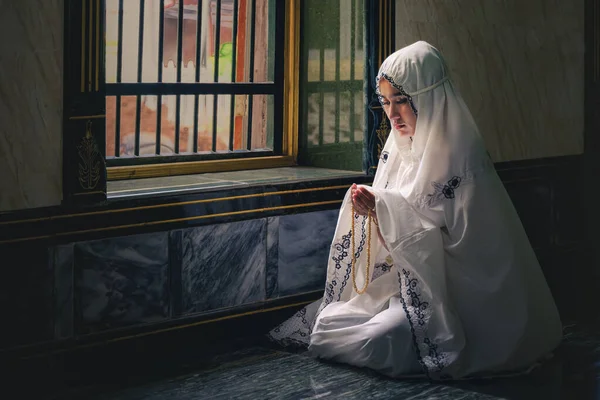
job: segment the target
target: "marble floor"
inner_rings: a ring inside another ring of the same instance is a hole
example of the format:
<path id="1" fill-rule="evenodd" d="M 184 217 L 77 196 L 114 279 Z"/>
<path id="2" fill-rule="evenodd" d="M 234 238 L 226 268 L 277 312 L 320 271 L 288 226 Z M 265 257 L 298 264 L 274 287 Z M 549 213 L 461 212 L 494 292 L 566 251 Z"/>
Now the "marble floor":
<path id="1" fill-rule="evenodd" d="M 64 390 L 59 393 L 42 397 L 49 399 L 95 399 L 99 400 L 168 399 L 380 399 L 409 399 L 413 400 L 460 399 L 600 399 L 599 375 L 600 357 L 600 329 L 567 327 L 564 341 L 551 360 L 526 376 L 511 378 L 466 381 L 451 383 L 434 383 L 423 380 L 394 380 L 385 378 L 369 371 L 314 360 L 299 352 L 288 351 L 263 343 L 255 343 L 251 346 L 234 348 L 197 361 L 192 353 L 166 364 L 164 360 L 156 360 L 156 368 L 148 367 L 147 372 L 132 374 L 128 377 L 120 372 L 119 377 Z"/>

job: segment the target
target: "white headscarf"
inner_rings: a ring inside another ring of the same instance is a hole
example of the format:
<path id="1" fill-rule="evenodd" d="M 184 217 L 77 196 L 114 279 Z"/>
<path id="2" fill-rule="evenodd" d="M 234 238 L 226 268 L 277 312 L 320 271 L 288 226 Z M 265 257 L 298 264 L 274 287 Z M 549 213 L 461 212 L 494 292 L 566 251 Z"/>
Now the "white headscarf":
<path id="1" fill-rule="evenodd" d="M 413 141 L 406 137 L 401 137 L 393 128 L 382 152 L 373 187 L 378 188 L 399 188 L 406 199 L 415 206 L 423 206 L 432 202 L 433 197 L 452 196 L 454 188 L 477 171 L 489 165 L 490 161 L 477 127 L 470 112 L 455 88 L 449 76 L 448 67 L 437 49 L 422 40 L 391 54 L 382 64 L 377 77 L 377 91 L 379 95 L 379 82 L 384 78 L 408 98 L 413 110 L 418 115 Z"/>

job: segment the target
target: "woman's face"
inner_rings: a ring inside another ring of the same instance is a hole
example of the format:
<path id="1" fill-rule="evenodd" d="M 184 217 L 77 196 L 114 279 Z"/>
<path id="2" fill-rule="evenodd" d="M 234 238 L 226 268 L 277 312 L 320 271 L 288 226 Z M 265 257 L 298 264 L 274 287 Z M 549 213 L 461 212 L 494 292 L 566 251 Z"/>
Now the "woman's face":
<path id="1" fill-rule="evenodd" d="M 381 78 L 379 85 L 379 90 L 384 111 L 385 111 L 394 129 L 402 136 L 413 136 L 415 131 L 417 117 L 414 113 L 407 97 L 402 95 L 398 90 L 391 85 L 387 79 Z"/>

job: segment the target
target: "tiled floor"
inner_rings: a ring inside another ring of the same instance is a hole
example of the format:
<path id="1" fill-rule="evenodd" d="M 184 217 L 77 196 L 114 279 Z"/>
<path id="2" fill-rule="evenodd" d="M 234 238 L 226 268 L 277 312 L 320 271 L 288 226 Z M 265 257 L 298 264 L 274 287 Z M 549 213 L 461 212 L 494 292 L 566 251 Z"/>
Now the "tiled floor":
<path id="1" fill-rule="evenodd" d="M 114 400 L 153 399 L 375 399 L 409 399 L 413 400 L 456 399 L 600 399 L 600 391 L 598 387 L 600 352 L 600 331 L 571 327 L 566 330 L 565 341 L 557 351 L 554 358 L 528 375 L 522 377 L 446 383 L 434 383 L 423 380 L 395 380 L 384 378 L 372 372 L 314 360 L 301 353 L 290 352 L 267 345 L 258 345 L 218 355 L 195 366 L 189 366 L 186 372 L 178 374 L 169 373 L 169 368 L 162 364 L 163 376 L 157 375 L 132 382 L 122 379 L 119 383 L 96 385 L 63 391 L 61 395 L 46 398 Z M 156 360 L 157 366 L 162 361 Z"/>

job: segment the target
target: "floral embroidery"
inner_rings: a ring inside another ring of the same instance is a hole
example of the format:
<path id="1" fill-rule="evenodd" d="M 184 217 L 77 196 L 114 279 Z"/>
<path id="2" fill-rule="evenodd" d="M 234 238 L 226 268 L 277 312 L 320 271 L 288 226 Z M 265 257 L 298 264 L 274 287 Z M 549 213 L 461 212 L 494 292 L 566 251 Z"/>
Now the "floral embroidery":
<path id="1" fill-rule="evenodd" d="M 341 298 L 342 293 L 345 287 L 346 286 L 351 273 L 351 263 L 349 263 L 347 267 L 341 284 L 339 293 L 338 294 L 337 300 L 338 302 Z"/>
<path id="2" fill-rule="evenodd" d="M 304 308 L 298 312 L 297 315 L 298 316 L 300 317 L 303 323 L 303 324 L 308 325 L 308 321 L 306 319 L 306 309 Z"/>
<path id="3" fill-rule="evenodd" d="M 427 337 L 422 340 L 427 346 L 429 350 L 428 355 L 426 362 L 427 363 L 429 362 L 428 366 L 430 369 L 435 366 L 436 371 L 441 372 L 445 366 L 445 356 L 439 353 L 438 352 L 438 345 L 434 343 Z"/>
<path id="4" fill-rule="evenodd" d="M 296 346 L 304 348 L 309 345 L 309 338 L 312 327 L 310 325 L 306 317 L 307 309 L 305 307 L 300 310 L 292 317 L 300 327 L 292 332 L 281 338 L 275 338 L 271 333 L 266 336 L 270 340 L 278 343 L 285 347 L 290 346 Z M 281 328 L 285 325 L 290 324 L 289 319 L 273 329 L 273 333 L 280 334 L 281 332 Z"/>
<path id="5" fill-rule="evenodd" d="M 389 152 L 385 151 L 383 151 L 380 157 L 380 158 L 384 164 L 385 163 L 388 161 L 389 156 Z"/>
<path id="6" fill-rule="evenodd" d="M 376 267 L 381 268 L 381 269 L 383 272 L 387 272 L 391 270 L 392 265 L 389 264 L 385 262 L 384 263 L 376 265 Z"/>
<path id="7" fill-rule="evenodd" d="M 321 309 L 326 305 L 332 302 L 335 296 L 336 288 L 338 285 L 338 281 L 341 277 L 338 274 L 342 267 L 342 263 L 347 256 L 348 256 L 350 244 L 351 232 L 342 236 L 342 240 L 334 244 L 333 246 L 337 253 L 331 257 L 335 265 L 334 275 L 331 280 L 327 281 L 325 291 L 326 292 Z M 346 271 L 341 281 L 338 298 L 341 296 L 341 293 L 346 285 L 349 274 L 350 273 Z"/>
<path id="8" fill-rule="evenodd" d="M 412 317 L 405 299 L 403 293 L 403 289 L 402 276 L 399 270 L 398 273 L 398 279 L 400 287 L 400 300 L 405 313 L 409 322 L 410 327 L 413 340 L 413 343 L 417 358 L 423 369 L 426 375 L 429 377 L 428 371 L 423 362 L 419 349 L 418 340 L 415 331 L 414 323 Z M 404 273 L 406 271 L 403 269 Z"/>
<path id="9" fill-rule="evenodd" d="M 374 268 L 371 280 L 373 281 L 391 270 L 393 264 L 388 264 L 388 263 L 384 261 L 383 263 L 375 263 Z"/>
<path id="10" fill-rule="evenodd" d="M 351 245 L 351 230 L 347 234 L 342 236 L 341 240 L 333 245 L 336 254 L 332 255 L 332 259 L 334 262 L 335 270 L 332 278 L 326 282 L 325 295 L 322 306 L 320 308 L 319 312 L 334 300 L 338 283 L 341 279 L 340 287 L 339 285 L 336 301 L 339 301 L 350 277 L 351 271 L 351 260 L 346 260 L 350 252 L 349 250 Z M 361 229 L 361 236 L 355 256 L 358 259 L 363 251 L 366 240 L 366 233 L 365 226 L 367 218 L 365 216 L 361 217 L 357 214 L 354 215 L 355 220 L 362 218 Z M 342 272 L 342 264 L 346 263 L 346 269 Z M 344 273 L 341 277 L 338 273 Z"/>
<path id="11" fill-rule="evenodd" d="M 339 270 L 341 268 L 341 264 L 345 257 L 347 257 L 350 245 L 351 231 L 347 234 L 342 236 L 341 242 L 335 243 L 333 246 L 336 251 L 337 251 L 337 255 L 332 256 L 332 260 L 333 260 L 335 264 L 335 268 Z"/>
<path id="12" fill-rule="evenodd" d="M 446 356 L 438 351 L 438 345 L 432 342 L 427 335 L 426 328 L 430 315 L 429 303 L 421 299 L 421 295 L 418 279 L 411 277 L 411 273 L 405 269 L 402 269 L 402 274 L 398 270 L 398 278 L 400 286 L 400 300 L 410 325 L 413 342 L 418 359 L 426 375 L 431 379 L 430 372 L 441 372 L 446 365 Z M 422 355 L 422 350 L 426 351 L 425 356 Z"/>
<path id="13" fill-rule="evenodd" d="M 309 334 L 305 331 L 301 330 L 303 329 L 299 329 L 295 331 L 291 334 L 294 335 L 296 334 L 303 338 L 307 338 Z"/>
<path id="14" fill-rule="evenodd" d="M 378 96 L 380 102 L 382 102 L 382 97 L 379 90 L 379 83 L 381 78 L 384 78 L 395 88 L 404 96 L 407 97 L 415 115 L 418 116 L 418 112 L 414 104 L 412 97 L 406 92 L 402 86 L 396 83 L 392 77 L 385 73 L 380 73 L 376 78 L 376 92 Z"/>
<path id="15" fill-rule="evenodd" d="M 465 178 L 457 176 L 454 176 L 444 184 L 436 182 L 431 183 L 434 188 L 434 192 L 428 195 L 427 196 L 427 202 L 430 206 L 435 200 L 446 199 L 455 199 L 455 190 L 458 188 Z"/>

